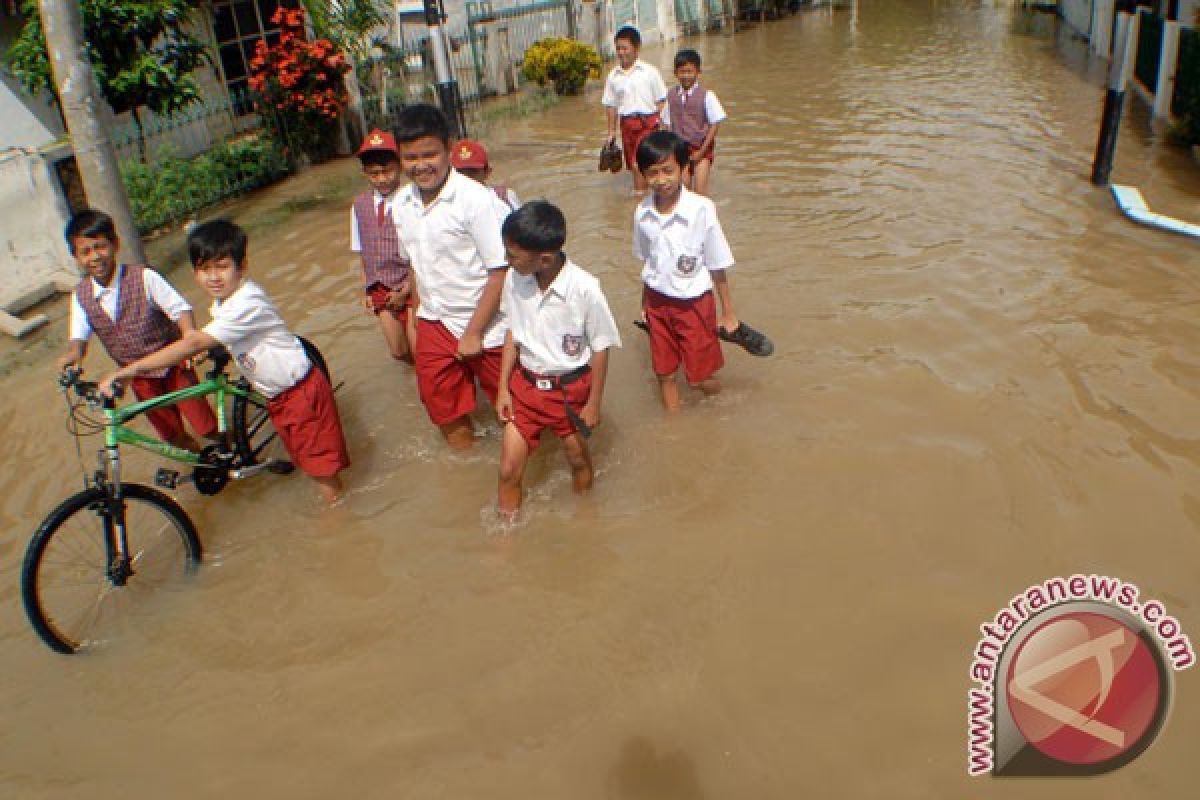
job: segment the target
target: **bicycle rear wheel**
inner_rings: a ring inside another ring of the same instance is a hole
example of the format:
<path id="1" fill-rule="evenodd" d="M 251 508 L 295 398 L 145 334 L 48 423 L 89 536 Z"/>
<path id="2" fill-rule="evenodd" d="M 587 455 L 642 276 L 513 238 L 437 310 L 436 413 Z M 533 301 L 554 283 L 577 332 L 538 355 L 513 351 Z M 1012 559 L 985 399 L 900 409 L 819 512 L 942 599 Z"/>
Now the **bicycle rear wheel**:
<path id="1" fill-rule="evenodd" d="M 56 652 L 68 654 L 112 636 L 120 626 L 147 612 L 154 597 L 180 587 L 195 571 L 202 557 L 202 547 L 190 518 L 172 499 L 152 488 L 136 484 L 122 484 L 129 562 L 123 582 L 118 573 L 122 566 L 114 564 L 116 528 L 107 492 L 96 486 L 68 498 L 48 516 L 35 533 L 27 549 L 21 575 L 21 591 L 26 614 L 39 637 Z"/>
<path id="2" fill-rule="evenodd" d="M 249 396 L 236 396 L 233 402 L 231 420 L 235 450 L 242 465 L 247 466 L 264 463 L 291 466 L 290 458 L 270 419 L 265 402 Z M 298 337 L 313 365 L 332 381 L 325 359 L 315 345 L 303 337 Z"/>

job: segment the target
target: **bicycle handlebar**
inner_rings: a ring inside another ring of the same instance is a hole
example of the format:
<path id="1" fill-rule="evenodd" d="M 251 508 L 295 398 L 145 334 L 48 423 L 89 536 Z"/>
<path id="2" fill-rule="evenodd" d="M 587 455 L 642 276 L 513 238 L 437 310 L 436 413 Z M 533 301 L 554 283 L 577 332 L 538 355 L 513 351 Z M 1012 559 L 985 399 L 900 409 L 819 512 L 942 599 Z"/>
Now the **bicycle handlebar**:
<path id="1" fill-rule="evenodd" d="M 65 392 L 73 388 L 78 396 L 86 401 L 89 405 L 110 408 L 115 404 L 115 400 L 123 395 L 125 387 L 123 383 L 119 381 L 113 383 L 114 394 L 111 398 L 99 394 L 98 385 L 95 381 L 85 381 L 81 379 L 83 372 L 82 368 L 68 367 L 57 380 Z"/>

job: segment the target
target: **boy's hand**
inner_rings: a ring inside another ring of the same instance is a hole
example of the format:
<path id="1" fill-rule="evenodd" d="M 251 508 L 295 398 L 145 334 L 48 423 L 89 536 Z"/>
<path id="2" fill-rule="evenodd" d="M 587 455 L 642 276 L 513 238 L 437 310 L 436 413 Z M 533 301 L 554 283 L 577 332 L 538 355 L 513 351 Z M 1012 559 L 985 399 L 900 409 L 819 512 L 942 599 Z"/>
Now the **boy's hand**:
<path id="1" fill-rule="evenodd" d="M 56 365 L 58 373 L 63 373 L 69 368 L 78 368 L 79 364 L 79 360 L 68 354 L 62 356 L 56 360 Z"/>
<path id="2" fill-rule="evenodd" d="M 456 355 L 459 360 L 476 357 L 482 354 L 483 350 L 482 343 L 482 338 L 480 334 L 466 332 L 459 340 Z"/>
<path id="3" fill-rule="evenodd" d="M 402 310 L 408 294 L 405 290 L 392 290 L 388 296 L 385 305 L 386 310 L 397 312 Z"/>
<path id="4" fill-rule="evenodd" d="M 509 390 L 502 388 L 497 391 L 496 413 L 502 423 L 513 422 L 513 416 L 512 399 Z"/>
<path id="5" fill-rule="evenodd" d="M 120 373 L 123 371 L 119 370 L 103 377 L 97 384 L 97 391 L 103 396 L 107 398 L 116 397 L 123 392 L 123 387 L 119 384 L 126 378 Z"/>
<path id="6" fill-rule="evenodd" d="M 732 334 L 739 326 L 740 322 L 736 315 L 732 314 L 723 314 L 719 319 L 719 327 Z"/>
<path id="7" fill-rule="evenodd" d="M 372 300 L 369 295 L 363 295 L 361 301 L 364 308 L 368 313 L 374 314 L 374 305 Z"/>
<path id="8" fill-rule="evenodd" d="M 590 428 L 595 428 L 600 422 L 600 412 L 599 407 L 588 402 L 580 409 L 579 416 L 580 420 L 586 424 Z"/>

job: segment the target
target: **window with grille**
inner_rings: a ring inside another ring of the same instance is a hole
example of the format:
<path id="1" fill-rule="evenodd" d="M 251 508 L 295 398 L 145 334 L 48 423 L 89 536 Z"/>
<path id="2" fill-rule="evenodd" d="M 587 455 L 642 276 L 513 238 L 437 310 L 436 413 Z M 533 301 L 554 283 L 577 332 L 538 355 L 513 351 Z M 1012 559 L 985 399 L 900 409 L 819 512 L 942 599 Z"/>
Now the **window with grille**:
<path id="1" fill-rule="evenodd" d="M 270 21 L 278 7 L 294 8 L 299 5 L 298 0 L 213 0 L 212 5 L 213 29 L 217 47 L 218 60 L 225 85 L 234 101 L 237 113 L 247 113 L 250 109 L 247 84 L 249 73 L 249 63 L 253 57 L 258 41 L 265 38 L 270 46 L 278 40 L 280 34 L 279 27 Z"/>

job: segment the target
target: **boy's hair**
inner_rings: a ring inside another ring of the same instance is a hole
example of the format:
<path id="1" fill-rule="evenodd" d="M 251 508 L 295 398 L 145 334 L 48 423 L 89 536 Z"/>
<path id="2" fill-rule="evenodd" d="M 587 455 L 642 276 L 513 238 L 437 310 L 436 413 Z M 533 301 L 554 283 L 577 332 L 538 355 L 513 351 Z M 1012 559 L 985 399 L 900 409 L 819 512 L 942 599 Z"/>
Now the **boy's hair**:
<path id="1" fill-rule="evenodd" d="M 435 137 L 448 146 L 450 139 L 450 128 L 447 118 L 441 110 L 434 106 L 426 104 L 416 104 L 405 108 L 400 112 L 394 133 L 394 137 L 398 143 L 408 143 L 427 136 Z"/>
<path id="2" fill-rule="evenodd" d="M 244 230 L 236 224 L 226 219 L 217 219 L 199 225 L 192 229 L 187 238 L 189 256 L 194 269 L 206 262 L 230 256 L 240 269 L 245 259 L 248 239 Z"/>
<path id="3" fill-rule="evenodd" d="M 65 229 L 64 234 L 70 252 L 74 254 L 74 239 L 78 237 L 96 238 L 103 237 L 113 242 L 117 242 L 117 236 L 114 220 L 104 212 L 92 209 L 85 209 L 75 214 L 69 221 Z"/>
<path id="4" fill-rule="evenodd" d="M 502 236 L 504 240 L 509 241 L 526 250 L 539 253 L 559 253 L 565 243 L 567 233 L 565 216 L 559 208 L 545 200 L 535 200 L 526 203 L 508 215 L 502 226 Z"/>
<path id="5" fill-rule="evenodd" d="M 644 173 L 648 168 L 673 157 L 682 169 L 689 163 L 690 153 L 687 142 L 676 133 L 669 131 L 655 131 L 644 138 L 636 150 L 636 160 L 639 170 Z"/>
<path id="6" fill-rule="evenodd" d="M 674 70 L 686 65 L 691 65 L 700 71 L 702 63 L 700 54 L 695 49 L 680 49 L 674 57 Z"/>
<path id="7" fill-rule="evenodd" d="M 614 35 L 614 42 L 624 39 L 628 40 L 634 48 L 640 48 L 642 44 L 642 39 L 640 33 L 636 27 L 627 25 L 620 28 Z"/>
<path id="8" fill-rule="evenodd" d="M 372 166 L 386 166 L 391 163 L 400 161 L 395 154 L 385 150 L 370 150 L 359 155 L 359 160 L 364 168 Z"/>

